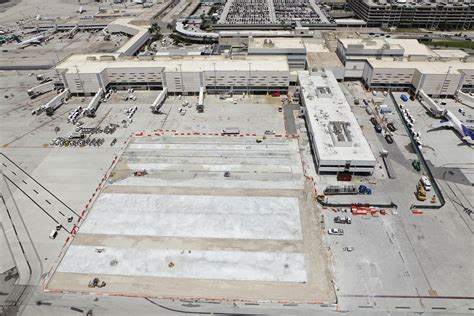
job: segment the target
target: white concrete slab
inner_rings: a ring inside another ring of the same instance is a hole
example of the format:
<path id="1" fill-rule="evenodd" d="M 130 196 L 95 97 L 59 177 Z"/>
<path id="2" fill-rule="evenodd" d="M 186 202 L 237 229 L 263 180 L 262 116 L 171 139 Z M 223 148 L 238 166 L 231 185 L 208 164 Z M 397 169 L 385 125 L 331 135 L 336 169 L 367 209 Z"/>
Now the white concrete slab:
<path id="1" fill-rule="evenodd" d="M 193 171 L 224 172 L 226 171 L 235 172 L 264 172 L 287 173 L 291 173 L 292 169 L 290 165 L 256 165 L 228 164 L 223 165 L 213 164 L 176 164 L 154 163 L 129 163 L 128 166 L 131 170 L 140 170 L 145 169 L 148 171 L 178 171 L 182 170 Z"/>
<path id="2" fill-rule="evenodd" d="M 293 197 L 262 197 L 171 195 L 121 194 L 105 194 L 100 196 L 80 230 L 81 233 L 134 235 L 189 237 L 255 239 L 298 240 L 302 238 L 298 199 Z"/>
<path id="3" fill-rule="evenodd" d="M 93 246 L 76 246 L 72 245 L 57 270 L 61 272 L 115 275 L 165 277 L 231 280 L 247 280 L 293 282 L 306 282 L 304 255 L 300 253 L 284 253 L 221 251 L 199 251 L 155 249 L 150 250 L 129 248 L 106 248 L 104 252 L 98 253 Z M 110 262 L 115 259 L 119 262 L 113 267 Z M 169 266 L 170 262 L 174 264 L 173 268 Z"/>
<path id="4" fill-rule="evenodd" d="M 268 151 L 269 152 L 289 152 L 289 147 L 288 143 L 278 144 L 269 143 L 264 146 L 257 144 L 237 144 L 231 143 L 217 144 L 195 143 L 183 143 L 179 144 L 171 143 L 158 143 L 148 144 L 138 143 L 134 143 L 129 146 L 128 150 L 137 151 L 141 150 L 145 151 L 154 150 L 188 150 L 197 151 L 222 150 L 242 152 L 248 151 L 249 152 L 255 151 L 262 152 Z"/>
<path id="5" fill-rule="evenodd" d="M 274 189 L 301 189 L 304 181 L 300 180 L 275 181 L 255 180 L 238 180 L 230 178 L 222 179 L 224 177 L 220 176 L 219 178 L 198 178 L 189 180 L 175 179 L 172 180 L 155 178 L 130 177 L 116 182 L 112 185 L 141 186 L 165 186 L 188 187 L 200 187 L 223 188 L 251 188 Z"/>

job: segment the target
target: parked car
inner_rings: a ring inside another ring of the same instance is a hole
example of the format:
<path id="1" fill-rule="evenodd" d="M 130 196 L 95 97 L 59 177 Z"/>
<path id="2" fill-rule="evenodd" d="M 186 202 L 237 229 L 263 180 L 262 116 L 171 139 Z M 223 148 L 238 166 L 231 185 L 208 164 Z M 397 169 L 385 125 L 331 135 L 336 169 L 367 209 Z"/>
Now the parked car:
<path id="1" fill-rule="evenodd" d="M 427 176 L 422 176 L 420 180 L 420 182 L 423 186 L 426 191 L 430 191 L 432 186 L 431 187 L 431 183 Z"/>
<path id="2" fill-rule="evenodd" d="M 394 140 L 393 141 L 392 135 L 391 137 L 388 133 L 386 136 L 385 134 L 385 138 L 388 144 L 392 144 Z"/>
<path id="3" fill-rule="evenodd" d="M 388 122 L 387 127 L 391 132 L 393 132 L 397 130 L 393 123 L 389 123 Z"/>
<path id="4" fill-rule="evenodd" d="M 381 125 L 377 123 L 377 124 L 374 125 L 374 128 L 377 133 L 381 133 L 382 132 L 382 128 Z"/>
<path id="5" fill-rule="evenodd" d="M 329 229 L 328 232 L 329 235 L 343 235 L 344 233 L 343 229 L 338 229 L 332 228 L 334 229 Z"/>
<path id="6" fill-rule="evenodd" d="M 342 216 L 336 216 L 334 219 L 334 223 L 345 224 L 351 224 L 351 219 L 350 217 Z"/>
<path id="7" fill-rule="evenodd" d="M 378 123 L 375 117 L 371 117 L 370 120 L 370 121 L 375 127 L 376 123 L 377 125 Z"/>

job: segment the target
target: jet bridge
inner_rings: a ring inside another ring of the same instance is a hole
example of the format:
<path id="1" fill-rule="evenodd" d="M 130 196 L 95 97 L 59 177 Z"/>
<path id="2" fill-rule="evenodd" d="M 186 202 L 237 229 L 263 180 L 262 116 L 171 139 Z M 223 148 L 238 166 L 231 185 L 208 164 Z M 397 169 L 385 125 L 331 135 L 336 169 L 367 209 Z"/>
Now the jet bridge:
<path id="1" fill-rule="evenodd" d="M 155 114 L 159 113 L 159 111 L 167 96 L 168 89 L 166 86 L 157 97 L 154 101 L 151 107 L 152 111 L 152 113 L 156 113 Z"/>
<path id="2" fill-rule="evenodd" d="M 200 87 L 198 102 L 197 107 L 197 111 L 200 112 L 204 112 L 204 87 Z"/>
<path id="3" fill-rule="evenodd" d="M 88 105 L 88 107 L 83 111 L 84 115 L 90 117 L 94 116 L 96 111 L 98 108 L 100 104 L 100 101 L 104 93 L 104 89 L 100 88 Z"/>
<path id="4" fill-rule="evenodd" d="M 67 34 L 67 37 L 70 39 L 72 39 L 78 31 L 79 30 L 79 26 L 77 25 L 71 29 Z"/>
<path id="5" fill-rule="evenodd" d="M 429 109 L 433 116 L 439 118 L 443 117 L 446 111 L 445 109 L 444 109 L 430 97 L 422 90 L 418 91 L 418 96 L 421 102 L 422 100 L 429 108 Z"/>
<path id="6" fill-rule="evenodd" d="M 38 85 L 32 88 L 27 90 L 27 94 L 33 99 L 38 96 L 47 92 L 54 90 L 54 82 L 52 81 L 48 81 L 48 82 Z"/>
<path id="7" fill-rule="evenodd" d="M 51 115 L 65 102 L 63 101 L 68 99 L 70 95 L 70 93 L 69 89 L 65 89 L 64 91 L 60 93 L 46 104 L 43 106 L 43 110 L 45 110 L 47 115 Z"/>
<path id="8" fill-rule="evenodd" d="M 457 90 L 455 94 L 455 98 L 461 103 L 468 106 L 473 107 L 474 107 L 474 96 L 468 93 L 466 93 L 460 90 Z"/>

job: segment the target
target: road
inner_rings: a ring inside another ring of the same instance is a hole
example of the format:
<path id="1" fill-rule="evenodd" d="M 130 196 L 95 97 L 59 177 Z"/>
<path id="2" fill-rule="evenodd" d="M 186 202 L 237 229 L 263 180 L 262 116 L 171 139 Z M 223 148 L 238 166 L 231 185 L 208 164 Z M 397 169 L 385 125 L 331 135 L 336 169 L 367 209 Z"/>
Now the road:
<path id="1" fill-rule="evenodd" d="M 12 256 L 18 272 L 19 278 L 11 290 L 2 302 L 2 311 L 15 311 L 25 302 L 31 293 L 31 289 L 35 287 L 39 282 L 43 273 L 43 266 L 41 260 L 26 226 L 23 218 L 17 207 L 15 200 L 13 199 L 11 189 L 6 180 L 2 175 L 0 181 L 1 202 L 0 205 L 0 222 L 9 246 L 9 251 Z M 7 253 L 2 251 L 3 256 Z"/>
<path id="2" fill-rule="evenodd" d="M 54 225 L 61 225 L 60 229 L 64 229 L 68 232 L 72 232 L 79 218 L 79 215 L 45 187 L 43 186 L 28 174 L 19 166 L 11 160 L 5 154 L 0 154 L 0 167 L 6 180 L 17 189 L 21 191 L 26 196 L 47 216 L 54 222 Z"/>

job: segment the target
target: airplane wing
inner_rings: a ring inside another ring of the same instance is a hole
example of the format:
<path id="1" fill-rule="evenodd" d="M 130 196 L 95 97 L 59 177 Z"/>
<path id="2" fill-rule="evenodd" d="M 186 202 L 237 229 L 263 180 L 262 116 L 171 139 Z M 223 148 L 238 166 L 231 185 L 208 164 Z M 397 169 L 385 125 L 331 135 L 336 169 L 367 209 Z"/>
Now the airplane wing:
<path id="1" fill-rule="evenodd" d="M 452 123 L 453 122 L 447 121 L 441 121 L 437 123 L 433 123 L 432 126 L 434 128 L 439 128 L 443 127 L 447 128 L 454 127 Z"/>

